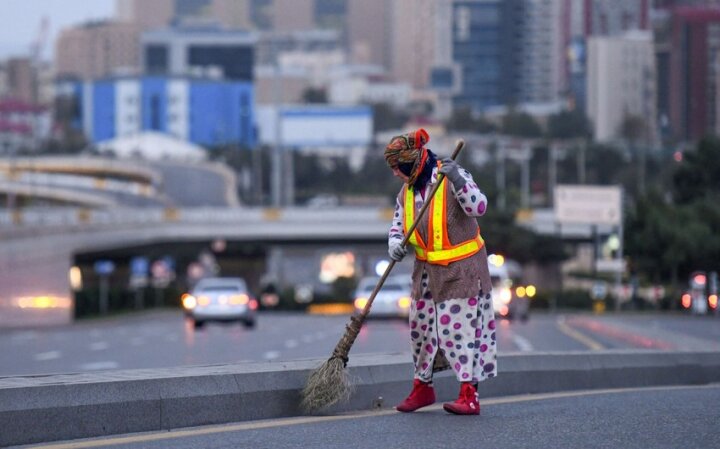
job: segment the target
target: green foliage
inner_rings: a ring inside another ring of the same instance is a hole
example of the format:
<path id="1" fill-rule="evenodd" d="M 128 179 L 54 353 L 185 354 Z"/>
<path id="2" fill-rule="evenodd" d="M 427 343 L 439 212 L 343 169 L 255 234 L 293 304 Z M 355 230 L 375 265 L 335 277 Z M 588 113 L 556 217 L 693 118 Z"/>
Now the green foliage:
<path id="1" fill-rule="evenodd" d="M 693 270 L 718 270 L 720 261 L 720 212 L 717 206 L 720 202 L 720 156 L 720 142 L 716 139 L 706 139 L 699 143 L 697 150 L 686 153 L 685 159 L 677 169 L 673 177 L 674 202 L 658 191 L 653 191 L 647 196 L 638 199 L 634 208 L 628 212 L 626 223 L 626 252 L 631 259 L 633 265 L 639 272 L 652 279 L 672 279 L 673 283 L 686 279 Z"/>
<path id="2" fill-rule="evenodd" d="M 547 132 L 548 137 L 558 139 L 566 139 L 584 137 L 588 137 L 592 134 L 590 121 L 582 111 L 578 110 L 564 110 L 556 114 L 551 115 L 548 119 Z"/>
<path id="3" fill-rule="evenodd" d="M 451 116 L 446 123 L 447 129 L 453 131 L 466 131 L 482 133 L 488 133 L 496 131 L 496 126 L 492 123 L 482 118 L 476 118 L 469 107 L 453 109 Z"/>
<path id="4" fill-rule="evenodd" d="M 673 176 L 674 190 L 676 201 L 683 203 L 704 198 L 708 195 L 720 193 L 720 141 L 716 138 L 706 138 L 699 143 L 696 151 L 689 151 L 684 154 L 684 159 Z"/>
<path id="5" fill-rule="evenodd" d="M 501 130 L 503 134 L 514 136 L 532 138 L 542 137 L 544 131 L 530 113 L 511 111 L 503 117 Z"/>
<path id="6" fill-rule="evenodd" d="M 403 111 L 399 111 L 395 109 L 390 105 L 386 103 L 378 103 L 372 105 L 373 115 L 373 128 L 375 132 L 402 128 L 407 122 L 410 115 Z"/>

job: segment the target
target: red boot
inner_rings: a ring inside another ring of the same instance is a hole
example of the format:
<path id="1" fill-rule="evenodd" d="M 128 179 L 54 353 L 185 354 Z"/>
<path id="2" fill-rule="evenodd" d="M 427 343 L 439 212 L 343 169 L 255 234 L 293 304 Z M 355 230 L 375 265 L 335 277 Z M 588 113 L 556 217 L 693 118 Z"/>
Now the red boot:
<path id="1" fill-rule="evenodd" d="M 425 383 L 418 379 L 414 379 L 413 388 L 410 394 L 403 402 L 396 406 L 396 410 L 403 412 L 412 412 L 420 408 L 433 404 L 436 400 L 434 390 L 430 383 Z"/>
<path id="2" fill-rule="evenodd" d="M 478 400 L 476 389 L 470 382 L 462 382 L 459 396 L 457 400 L 451 403 L 444 403 L 443 406 L 444 410 L 450 413 L 461 415 L 479 415 L 480 411 L 480 406 Z"/>

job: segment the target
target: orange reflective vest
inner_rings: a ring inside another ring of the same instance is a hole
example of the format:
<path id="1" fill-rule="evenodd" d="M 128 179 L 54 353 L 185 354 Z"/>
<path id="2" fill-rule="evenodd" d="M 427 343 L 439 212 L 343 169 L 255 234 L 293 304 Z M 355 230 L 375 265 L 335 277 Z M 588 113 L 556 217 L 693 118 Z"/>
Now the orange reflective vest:
<path id="1" fill-rule="evenodd" d="M 408 241 L 414 246 L 417 259 L 433 264 L 447 265 L 451 262 L 467 258 L 478 252 L 484 245 L 479 229 L 476 238 L 454 245 L 450 243 L 447 230 L 447 200 L 449 193 L 449 188 L 446 179 L 443 179 L 440 188 L 438 188 L 429 205 L 428 235 L 431 245 L 427 245 L 422 239 L 416 227 Z M 412 186 L 406 186 L 406 193 L 404 211 L 404 230 L 406 234 L 414 222 L 415 216 L 415 209 L 414 192 Z"/>

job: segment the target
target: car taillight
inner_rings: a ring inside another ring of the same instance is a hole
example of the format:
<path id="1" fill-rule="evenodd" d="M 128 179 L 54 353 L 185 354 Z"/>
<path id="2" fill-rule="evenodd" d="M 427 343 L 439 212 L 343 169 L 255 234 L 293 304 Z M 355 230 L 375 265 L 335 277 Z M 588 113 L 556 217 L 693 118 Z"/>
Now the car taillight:
<path id="1" fill-rule="evenodd" d="M 258 306 L 258 301 L 255 299 L 250 299 L 249 302 L 249 308 L 252 310 L 257 310 Z"/>
<path id="2" fill-rule="evenodd" d="M 509 308 L 505 305 L 504 305 L 500 308 L 499 312 L 500 311 L 501 316 L 507 316 L 509 311 Z"/>
<path id="3" fill-rule="evenodd" d="M 243 305 L 248 303 L 250 299 L 248 295 L 246 294 L 242 294 L 238 295 L 231 295 L 229 301 L 230 304 L 235 305 Z"/>
<path id="4" fill-rule="evenodd" d="M 681 303 L 684 308 L 690 308 L 691 304 L 691 295 L 687 293 L 685 294 L 683 294 L 681 299 Z"/>

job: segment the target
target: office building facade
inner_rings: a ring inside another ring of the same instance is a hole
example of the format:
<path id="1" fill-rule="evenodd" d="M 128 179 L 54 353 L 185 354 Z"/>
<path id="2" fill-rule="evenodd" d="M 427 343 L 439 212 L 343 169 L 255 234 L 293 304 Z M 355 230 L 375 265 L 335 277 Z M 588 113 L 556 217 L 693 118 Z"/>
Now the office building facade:
<path id="1" fill-rule="evenodd" d="M 75 97 L 79 108 L 79 115 L 74 123 L 80 126 L 90 141 L 98 142 L 118 137 L 132 136 L 143 131 L 155 131 L 168 134 L 204 146 L 236 145 L 250 147 L 255 146 L 253 85 L 249 82 L 180 77 L 147 77 L 109 78 L 86 82 L 72 81 L 61 81 L 58 91 Z"/>

